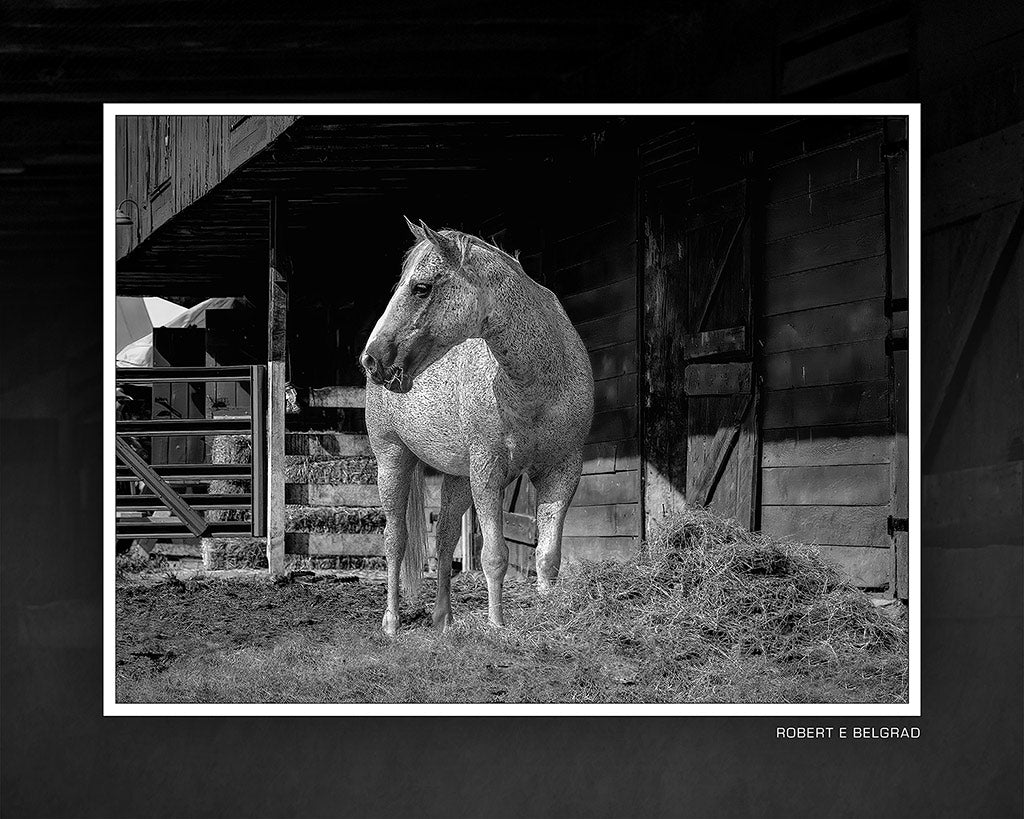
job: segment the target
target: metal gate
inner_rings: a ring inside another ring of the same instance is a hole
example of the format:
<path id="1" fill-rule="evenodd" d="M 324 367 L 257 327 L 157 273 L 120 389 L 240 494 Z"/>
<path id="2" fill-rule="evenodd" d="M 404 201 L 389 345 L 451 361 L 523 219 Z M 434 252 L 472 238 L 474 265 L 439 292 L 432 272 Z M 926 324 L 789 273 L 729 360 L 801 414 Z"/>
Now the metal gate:
<path id="1" fill-rule="evenodd" d="M 204 536 L 231 537 L 262 537 L 266 535 L 267 495 L 267 448 L 266 365 L 244 366 L 198 367 L 117 368 L 116 376 L 117 385 L 190 384 L 233 383 L 249 388 L 252 403 L 247 417 L 217 418 L 177 418 L 146 420 L 120 420 L 116 421 L 117 478 L 119 482 L 136 479 L 149 491 L 141 494 L 116 494 L 117 539 Z M 157 464 L 149 463 L 138 440 L 155 436 L 205 437 L 218 435 L 249 436 L 252 444 L 251 463 L 214 464 L 206 456 L 202 462 Z M 183 486 L 208 484 L 214 481 L 235 481 L 249 484 L 249 491 L 235 494 L 215 494 L 208 491 L 184 494 L 178 490 Z M 248 511 L 248 520 L 207 520 L 204 511 Z M 171 516 L 127 517 L 124 513 L 140 513 L 168 510 Z"/>

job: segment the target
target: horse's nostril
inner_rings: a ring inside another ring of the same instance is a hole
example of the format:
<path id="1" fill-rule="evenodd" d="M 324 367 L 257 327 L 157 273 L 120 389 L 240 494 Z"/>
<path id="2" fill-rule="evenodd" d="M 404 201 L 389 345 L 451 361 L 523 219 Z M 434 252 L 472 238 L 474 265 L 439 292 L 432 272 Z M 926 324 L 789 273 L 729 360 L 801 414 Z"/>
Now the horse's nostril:
<path id="1" fill-rule="evenodd" d="M 364 352 L 360 359 L 362 365 L 367 372 L 373 372 L 376 365 L 376 360 L 369 354 Z"/>

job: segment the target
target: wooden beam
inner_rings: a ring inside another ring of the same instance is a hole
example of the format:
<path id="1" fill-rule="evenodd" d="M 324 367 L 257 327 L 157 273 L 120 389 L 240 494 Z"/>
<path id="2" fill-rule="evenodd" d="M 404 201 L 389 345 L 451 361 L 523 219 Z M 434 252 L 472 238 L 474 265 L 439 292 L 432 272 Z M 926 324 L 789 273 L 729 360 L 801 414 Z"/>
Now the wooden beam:
<path id="1" fill-rule="evenodd" d="M 288 288 L 284 242 L 287 201 L 276 195 L 271 201 L 269 226 L 270 242 L 267 316 L 268 422 L 267 449 L 267 548 L 268 569 L 272 576 L 283 573 L 286 543 L 285 536 L 285 467 L 286 459 L 285 436 L 286 332 L 287 328 Z"/>
<path id="2" fill-rule="evenodd" d="M 365 387 L 338 386 L 314 388 L 299 391 L 299 404 L 305 403 L 308 407 L 327 408 L 357 408 L 361 409 L 365 407 Z"/>
<path id="3" fill-rule="evenodd" d="M 267 430 L 266 371 L 264 367 L 253 365 L 251 369 L 251 395 L 250 418 L 252 429 L 252 490 L 253 498 L 252 521 L 252 533 L 254 537 L 262 538 L 267 536 L 267 521 L 268 505 L 267 482 L 268 475 L 267 464 L 268 451 Z"/>
<path id="4" fill-rule="evenodd" d="M 744 353 L 747 347 L 746 334 L 746 326 L 741 325 L 733 327 L 712 330 L 686 335 L 684 343 L 685 358 L 688 360 L 704 358 L 731 353 Z"/>

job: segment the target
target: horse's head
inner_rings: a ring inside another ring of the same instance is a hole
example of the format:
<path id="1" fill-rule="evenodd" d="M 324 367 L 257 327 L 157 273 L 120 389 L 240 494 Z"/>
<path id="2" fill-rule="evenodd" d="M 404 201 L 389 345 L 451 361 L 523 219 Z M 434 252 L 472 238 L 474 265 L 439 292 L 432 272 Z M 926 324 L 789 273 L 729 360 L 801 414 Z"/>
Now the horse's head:
<path id="1" fill-rule="evenodd" d="M 374 328 L 360 357 L 360 362 L 370 379 L 396 393 L 409 392 L 417 376 L 454 346 L 481 333 L 485 315 L 485 283 L 481 272 L 474 270 L 470 258 L 472 250 L 470 237 L 451 231 L 433 231 L 423 223 L 414 225 L 406 219 L 407 224 L 417 241 L 406 256 L 401 277 L 390 301 Z"/>

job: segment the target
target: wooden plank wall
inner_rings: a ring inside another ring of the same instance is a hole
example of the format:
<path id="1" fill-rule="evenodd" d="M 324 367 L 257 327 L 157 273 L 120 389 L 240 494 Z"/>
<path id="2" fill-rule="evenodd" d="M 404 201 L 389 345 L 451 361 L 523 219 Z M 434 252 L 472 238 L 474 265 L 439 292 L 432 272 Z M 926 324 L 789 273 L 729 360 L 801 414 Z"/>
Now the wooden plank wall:
<path id="1" fill-rule="evenodd" d="M 764 234 L 765 246 L 761 336 L 765 399 L 763 426 L 761 527 L 768 533 L 816 543 L 861 586 L 879 588 L 889 585 L 892 540 L 888 530 L 892 484 L 893 442 L 890 361 L 885 342 L 891 323 L 887 313 L 886 198 L 882 119 L 838 120 L 796 121 L 768 133 L 762 148 L 767 168 Z"/>
<path id="2" fill-rule="evenodd" d="M 980 551 L 983 547 L 1020 549 L 1024 527 L 1021 510 L 1024 427 L 1021 410 L 1024 405 L 1024 336 L 1020 330 L 1024 309 L 1024 252 L 1021 247 L 1024 224 L 1024 125 L 1023 121 L 928 157 L 924 164 L 925 204 L 922 214 L 922 265 L 932 279 L 924 294 L 927 315 L 948 314 L 946 322 L 924 322 L 922 372 L 925 441 L 922 523 L 928 547 Z M 949 315 L 947 304 L 956 303 L 960 310 Z"/>
<path id="3" fill-rule="evenodd" d="M 605 143 L 605 153 L 596 152 L 582 162 L 577 178 L 590 183 L 569 187 L 547 232 L 542 261 L 544 283 L 557 294 L 589 350 L 595 381 L 595 416 L 585 449 L 583 474 L 565 523 L 563 539 L 563 560 L 623 558 L 637 547 L 641 530 L 638 426 L 637 245 L 633 155 L 612 136 Z"/>
<path id="4" fill-rule="evenodd" d="M 117 232 L 117 259 L 125 256 L 171 217 L 201 197 L 230 173 L 264 148 L 296 120 L 295 116 L 121 116 L 116 119 L 115 136 L 119 161 L 116 170 L 117 202 L 129 197 L 139 206 L 125 205 L 124 212 L 133 219 L 133 226 L 119 228 Z"/>

